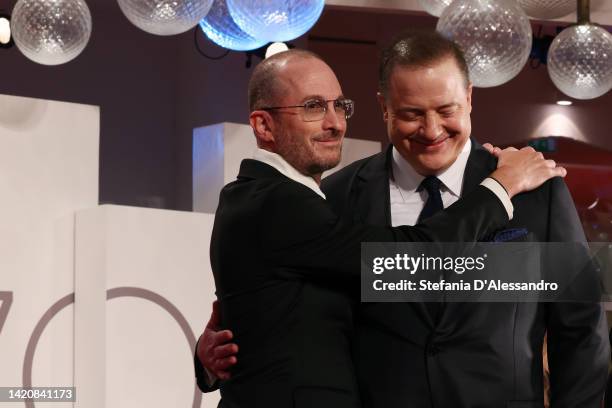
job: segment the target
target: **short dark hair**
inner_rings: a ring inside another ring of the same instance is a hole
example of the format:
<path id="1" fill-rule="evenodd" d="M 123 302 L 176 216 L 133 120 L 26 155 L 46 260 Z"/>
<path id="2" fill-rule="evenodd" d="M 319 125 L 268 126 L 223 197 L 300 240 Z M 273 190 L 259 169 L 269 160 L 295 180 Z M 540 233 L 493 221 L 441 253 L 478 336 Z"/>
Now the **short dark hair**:
<path id="1" fill-rule="evenodd" d="M 453 58 L 457 65 L 465 80 L 466 87 L 469 87 L 469 70 L 463 53 L 456 43 L 433 30 L 426 31 L 422 30 L 410 30 L 402 33 L 398 36 L 383 50 L 380 61 L 379 68 L 379 92 L 386 96 L 388 91 L 389 83 L 389 79 L 394 68 L 398 66 L 419 68 L 428 66 L 433 63 L 439 62 L 446 58 Z"/>
<path id="2" fill-rule="evenodd" d="M 302 58 L 303 59 L 312 58 L 322 60 L 318 55 L 310 51 L 299 49 L 293 49 L 281 52 L 273 55 L 267 58 L 257 65 L 249 81 L 248 88 L 249 111 L 253 111 L 265 107 L 274 106 L 283 90 L 280 82 L 277 78 L 280 67 L 290 59 Z"/>

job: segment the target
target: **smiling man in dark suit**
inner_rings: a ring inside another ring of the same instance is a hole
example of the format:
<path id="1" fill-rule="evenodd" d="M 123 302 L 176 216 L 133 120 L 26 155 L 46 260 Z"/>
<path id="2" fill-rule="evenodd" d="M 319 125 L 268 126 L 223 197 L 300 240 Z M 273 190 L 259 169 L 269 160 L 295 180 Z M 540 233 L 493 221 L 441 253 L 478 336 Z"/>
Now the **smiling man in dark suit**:
<path id="1" fill-rule="evenodd" d="M 598 343 L 599 308 L 591 307 L 582 308 L 589 318 L 579 336 L 589 342 L 582 352 L 577 343 L 566 339 L 565 327 L 575 336 L 577 327 L 561 313 L 548 313 L 537 305 L 532 308 L 515 305 L 491 308 L 476 304 L 461 306 L 451 315 L 451 306 L 415 304 L 362 305 L 355 360 L 363 406 L 377 407 L 501 407 L 513 401 L 535 401 L 542 396 L 538 363 L 541 371 L 541 356 L 528 354 L 541 348 L 544 329 L 555 326 L 559 352 L 575 351 L 583 355 L 599 374 L 600 368 L 592 353 L 607 354 L 607 349 Z M 400 64 L 390 67 L 387 85 L 381 87 L 381 102 L 394 148 L 384 153 L 354 164 L 325 181 L 323 187 L 338 215 L 349 211 L 354 220 L 384 226 L 432 222 L 424 220 L 462 195 L 469 198 L 468 190 L 479 191 L 478 186 L 496 166 L 496 159 L 480 148 L 471 148 L 469 118 L 471 107 L 471 85 L 447 52 L 419 62 L 416 67 L 408 68 Z M 321 331 L 324 314 L 340 316 L 327 307 L 314 308 L 310 313 L 322 313 L 320 321 L 314 320 L 309 328 L 321 341 L 307 353 L 309 364 L 293 368 L 319 382 L 319 390 L 337 387 L 320 381 L 338 376 L 338 366 L 350 370 L 348 362 L 337 364 L 350 342 L 350 330 L 344 330 L 347 342 L 328 354 L 330 344 L 341 344 Z M 239 362 L 232 371 L 232 379 L 224 384 L 225 388 L 248 396 L 265 390 L 259 382 L 267 380 L 269 372 L 260 370 L 254 362 L 276 361 L 293 342 L 271 336 L 267 339 L 275 344 L 270 353 L 241 346 Z M 195 361 L 200 385 L 206 390 L 200 359 L 215 373 L 228 379 L 223 369 L 235 363 L 235 344 L 223 344 L 231 335 L 227 330 L 216 333 L 209 331 L 201 337 Z M 558 200 L 550 194 L 560 194 L 564 203 L 569 197 L 559 181 L 555 181 L 539 191 L 536 200 Z M 294 242 L 301 234 L 288 222 L 292 231 L 297 264 L 310 265 L 303 257 L 303 235 L 299 244 Z M 310 406 L 339 406 L 340 402 L 331 403 L 322 392 L 309 395 Z M 582 379 L 573 377 L 585 391 L 585 396 L 574 401 L 591 401 L 599 384 L 581 384 Z M 221 327 L 233 329 L 237 342 L 250 342 L 249 334 L 226 323 Z M 337 267 L 337 260 L 328 252 L 316 268 Z M 272 309 L 258 308 L 249 318 L 268 319 Z M 470 153 L 480 152 L 473 170 L 465 169 Z M 325 100 L 339 98 L 328 86 L 322 95 Z M 228 297 L 227 291 L 215 273 L 221 298 Z M 222 320 L 236 316 L 236 312 L 222 308 Z M 275 309 L 284 311 L 292 305 L 275 305 Z M 415 77 L 416 89 L 404 80 Z M 225 270 L 243 272 L 238 264 Z M 253 384 L 245 386 L 245 370 Z M 423 189 L 432 193 L 416 191 L 424 179 Z M 260 304 L 252 299 L 243 306 Z M 562 217 L 572 208 L 559 210 Z M 487 396 L 482 390 L 488 386 L 491 394 Z M 291 109 L 303 102 L 299 97 Z M 222 195 L 220 210 L 226 206 Z M 350 376 L 345 370 L 339 378 Z M 466 236 L 460 229 L 452 232 Z M 277 222 L 285 225 L 282 216 Z M 450 240 L 465 240 L 461 236 Z"/>
<path id="2" fill-rule="evenodd" d="M 594 303 L 458 303 L 438 304 L 436 308 L 422 303 L 362 304 L 355 360 L 363 406 L 376 408 L 441 407 L 543 407 L 542 350 L 544 335 L 547 331 L 552 407 L 600 407 L 605 388 L 609 356 L 605 315 L 602 305 Z M 413 32 L 398 38 L 384 51 L 380 65 L 379 98 L 391 145 L 386 151 L 353 164 L 324 180 L 323 189 L 337 212 L 351 211 L 354 220 L 376 225 L 414 225 L 433 200 L 439 208 L 448 206 L 471 191 L 496 165 L 496 159 L 472 138 L 470 117 L 472 90 L 464 57 L 456 45 L 434 32 Z M 585 242 L 585 237 L 571 198 L 562 178 L 554 178 L 535 191 L 513 197 L 515 216 L 507 227 L 509 238 L 542 242 Z M 434 180 L 435 189 L 428 187 L 428 180 Z"/>

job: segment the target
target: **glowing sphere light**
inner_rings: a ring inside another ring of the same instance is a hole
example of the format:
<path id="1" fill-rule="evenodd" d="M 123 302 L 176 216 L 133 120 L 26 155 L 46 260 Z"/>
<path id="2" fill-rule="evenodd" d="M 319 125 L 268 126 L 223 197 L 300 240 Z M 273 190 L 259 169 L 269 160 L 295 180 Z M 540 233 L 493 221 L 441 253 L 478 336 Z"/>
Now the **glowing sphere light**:
<path id="1" fill-rule="evenodd" d="M 280 53 L 289 50 L 289 47 L 284 43 L 280 42 L 277 42 L 270 44 L 266 50 L 265 57 L 266 58 L 268 58 L 278 53 Z"/>
<path id="2" fill-rule="evenodd" d="M 227 0 L 228 9 L 232 17 L 238 26 L 252 37 L 270 42 L 285 42 L 296 38 L 304 34 L 314 25 L 321 15 L 325 2 L 324 0 Z"/>
<path id="3" fill-rule="evenodd" d="M 568 27 L 554 39 L 548 54 L 547 69 L 552 80 L 558 89 L 568 96 L 578 99 L 592 99 L 603 95 L 612 89 L 612 34 L 600 27 L 589 24 L 583 24 Z"/>
<path id="4" fill-rule="evenodd" d="M 79 55 L 85 48 L 89 40 L 92 28 L 92 21 L 89 9 L 84 0 L 19 0 L 13 9 L 11 21 L 12 34 L 15 43 L 19 50 L 28 58 L 37 63 L 45 65 L 59 65 L 70 61 Z"/>
<path id="5" fill-rule="evenodd" d="M 532 44 L 532 34 L 530 22 L 527 16 L 514 0 L 454 0 L 443 12 L 437 24 L 437 29 L 440 33 L 456 42 L 464 52 L 468 64 L 471 82 L 477 87 L 494 87 L 508 82 L 520 72 L 528 60 Z"/>
<path id="6" fill-rule="evenodd" d="M 1 16 L 0 19 L 0 45 L 8 45 L 11 40 L 11 36 L 10 21 L 5 17 Z"/>
<path id="7" fill-rule="evenodd" d="M 565 16 L 576 10 L 576 0 L 518 0 L 519 5 L 521 6 L 528 16 L 540 19 L 553 19 Z"/>
<path id="8" fill-rule="evenodd" d="M 204 19 L 200 21 L 200 26 L 208 39 L 220 46 L 229 49 L 237 51 L 245 51 L 260 48 L 269 41 L 257 39 L 244 32 L 241 28 L 237 26 L 228 11 L 226 0 L 214 0 L 212 7 Z"/>
<path id="9" fill-rule="evenodd" d="M 159 35 L 176 35 L 187 31 L 196 26 L 207 14 L 212 4 L 213 0 L 117 0 L 120 8 L 130 22 L 139 28 L 149 33 Z"/>

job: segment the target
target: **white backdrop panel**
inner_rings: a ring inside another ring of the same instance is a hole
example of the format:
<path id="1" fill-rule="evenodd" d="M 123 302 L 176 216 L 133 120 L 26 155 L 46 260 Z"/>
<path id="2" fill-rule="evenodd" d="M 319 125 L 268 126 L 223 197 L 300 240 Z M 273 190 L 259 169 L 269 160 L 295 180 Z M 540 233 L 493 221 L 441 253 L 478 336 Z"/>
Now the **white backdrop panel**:
<path id="1" fill-rule="evenodd" d="M 33 386 L 73 386 L 73 306 L 56 307 L 57 314 L 45 320 L 43 316 L 55 302 L 74 293 L 73 250 L 74 211 L 97 205 L 98 191 L 99 107 L 4 95 L 0 95 L 0 230 L 0 363 L 0 386 L 24 386 L 24 377 L 31 378 Z M 59 408 L 73 405 L 66 403 L 55 403 L 54 407 Z M 0 406 L 15 407 L 14 403 L 0 403 Z M 35 337 L 35 327 L 41 329 Z"/>
<path id="2" fill-rule="evenodd" d="M 76 359 L 80 398 L 75 406 L 91 408 L 103 407 L 124 408 L 137 406 L 150 408 L 216 406 L 218 393 L 203 395 L 195 387 L 192 349 L 210 315 L 214 294 L 214 284 L 209 259 L 209 247 L 214 215 L 107 205 L 76 213 Z"/>

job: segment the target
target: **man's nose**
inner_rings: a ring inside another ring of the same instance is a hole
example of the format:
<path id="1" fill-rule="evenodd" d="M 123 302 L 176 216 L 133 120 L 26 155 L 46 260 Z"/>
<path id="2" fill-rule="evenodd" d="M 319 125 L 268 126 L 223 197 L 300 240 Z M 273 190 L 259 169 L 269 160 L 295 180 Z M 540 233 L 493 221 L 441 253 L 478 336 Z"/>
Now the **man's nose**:
<path id="1" fill-rule="evenodd" d="M 442 129 L 439 117 L 435 114 L 431 113 L 425 114 L 424 120 L 421 126 L 420 131 L 422 136 L 429 140 L 436 140 L 442 133 Z"/>
<path id="2" fill-rule="evenodd" d="M 323 127 L 326 129 L 336 129 L 340 130 L 346 127 L 346 120 L 342 114 L 336 112 L 335 107 L 333 101 L 328 101 L 327 107 L 323 121 Z"/>

